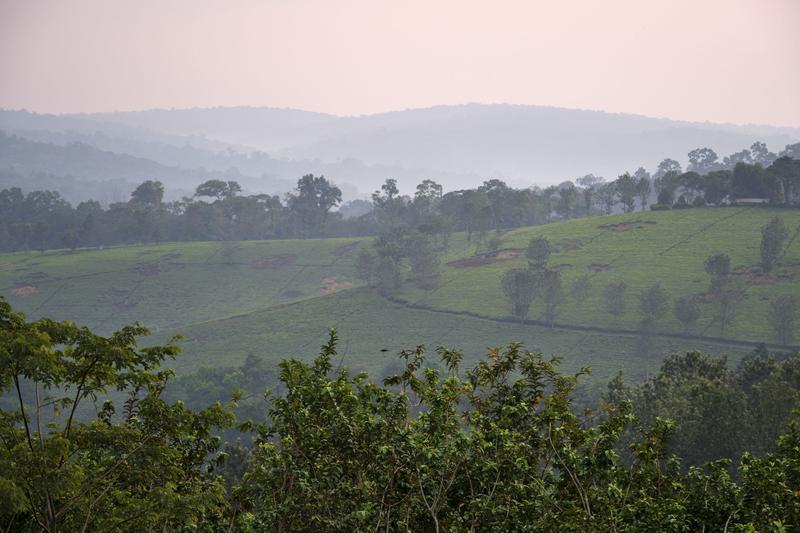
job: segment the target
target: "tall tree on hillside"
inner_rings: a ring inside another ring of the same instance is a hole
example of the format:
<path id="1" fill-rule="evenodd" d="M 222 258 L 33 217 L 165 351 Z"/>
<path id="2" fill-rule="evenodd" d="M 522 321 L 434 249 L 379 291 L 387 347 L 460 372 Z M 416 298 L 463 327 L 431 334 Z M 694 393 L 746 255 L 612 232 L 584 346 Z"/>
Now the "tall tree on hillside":
<path id="1" fill-rule="evenodd" d="M 220 200 L 233 197 L 243 190 L 237 181 L 225 181 L 216 179 L 212 179 L 200 184 L 195 191 L 195 197 L 207 197 L 214 198 L 219 201 Z"/>
<path id="2" fill-rule="evenodd" d="M 638 184 L 636 179 L 627 172 L 619 177 L 615 182 L 615 186 L 619 201 L 623 204 L 625 213 L 633 212 L 635 205 L 635 201 L 638 191 Z"/>
<path id="3" fill-rule="evenodd" d="M 539 286 L 539 279 L 538 274 L 530 270 L 522 268 L 523 269 L 512 269 L 505 272 L 500 283 L 504 294 L 511 304 L 512 312 L 513 316 L 523 322 L 528 316 L 530 307 L 536 296 Z"/>
<path id="4" fill-rule="evenodd" d="M 752 155 L 752 159 L 754 163 L 759 164 L 764 167 L 769 167 L 777 159 L 777 155 L 769 150 L 765 143 L 758 141 L 751 145 L 750 152 Z"/>
<path id="5" fill-rule="evenodd" d="M 617 193 L 616 182 L 601 184 L 597 190 L 596 195 L 603 209 L 605 215 L 611 215 L 614 206 L 617 202 Z"/>
<path id="6" fill-rule="evenodd" d="M 552 327 L 558 315 L 558 310 L 563 298 L 563 292 L 560 271 L 547 269 L 540 273 L 538 282 L 544 303 L 544 308 L 542 318 L 546 322 Z"/>
<path id="7" fill-rule="evenodd" d="M 147 209 L 152 209 L 161 206 L 164 194 L 164 185 L 159 181 L 149 180 L 142 183 L 131 193 L 130 204 L 137 207 Z"/>
<path id="8" fill-rule="evenodd" d="M 789 231 L 781 219 L 774 217 L 767 225 L 762 228 L 761 253 L 761 268 L 763 273 L 767 274 L 771 272 L 779 259 L 783 251 L 784 244 L 789 235 Z"/>
<path id="9" fill-rule="evenodd" d="M 526 256 L 529 262 L 529 266 L 533 268 L 542 269 L 546 267 L 549 258 L 552 250 L 549 240 L 545 237 L 540 236 L 530 240 L 526 250 Z"/>
<path id="10" fill-rule="evenodd" d="M 574 280 L 570 288 L 570 293 L 578 304 L 583 304 L 591 294 L 591 285 L 588 276 L 584 275 Z"/>
<path id="11" fill-rule="evenodd" d="M 621 316 L 625 310 L 625 296 L 627 284 L 623 281 L 607 284 L 603 292 L 603 303 L 605 311 L 616 317 Z"/>
<path id="12" fill-rule="evenodd" d="M 769 321 L 775 333 L 775 338 L 780 344 L 789 345 L 794 341 L 794 334 L 797 309 L 797 298 L 792 295 L 781 295 L 772 301 L 769 314 Z"/>
<path id="13" fill-rule="evenodd" d="M 659 163 L 654 177 L 657 180 L 659 180 L 669 173 L 679 174 L 682 172 L 682 168 L 679 162 L 675 160 L 670 158 L 666 158 Z"/>
<path id="14" fill-rule="evenodd" d="M 701 311 L 698 298 L 694 297 L 681 297 L 675 301 L 674 312 L 675 318 L 682 324 L 684 332 L 688 333 L 693 325 L 699 320 Z"/>
<path id="15" fill-rule="evenodd" d="M 639 198 L 641 209 L 645 210 L 648 203 L 648 199 L 652 189 L 650 175 L 643 167 L 639 167 L 636 171 L 633 176 L 636 181 L 636 190 Z"/>
<path id="16" fill-rule="evenodd" d="M 696 172 L 699 174 L 705 174 L 716 169 L 718 158 L 718 156 L 714 150 L 705 147 L 703 148 L 698 148 L 691 151 L 688 154 L 689 163 L 688 170 Z"/>
<path id="17" fill-rule="evenodd" d="M 576 182 L 580 187 L 580 192 L 582 199 L 585 216 L 591 216 L 597 189 L 605 182 L 604 178 L 595 176 L 592 174 L 588 174 L 577 179 Z"/>
<path id="18" fill-rule="evenodd" d="M 295 192 L 287 195 L 287 203 L 290 210 L 300 225 L 304 230 L 302 234 L 306 237 L 323 235 L 330 211 L 334 207 L 342 202 L 341 190 L 322 176 L 316 176 L 308 174 L 298 180 Z"/>
<path id="19" fill-rule="evenodd" d="M 725 331 L 732 323 L 736 316 L 737 306 L 742 297 L 741 292 L 734 290 L 725 290 L 715 296 L 716 302 L 716 308 L 715 319 L 719 325 L 719 331 L 720 335 L 724 335 Z"/>
<path id="20" fill-rule="evenodd" d="M 663 288 L 662 289 L 659 283 L 642 291 L 639 297 L 639 310 L 642 318 L 641 323 L 643 330 L 649 330 L 654 325 L 656 321 L 663 317 L 668 310 L 669 298 Z"/>
<path id="21" fill-rule="evenodd" d="M 727 254 L 719 253 L 708 257 L 704 264 L 704 268 L 710 278 L 710 284 L 709 291 L 713 294 L 720 294 L 726 290 L 729 279 L 731 264 L 730 258 Z"/>

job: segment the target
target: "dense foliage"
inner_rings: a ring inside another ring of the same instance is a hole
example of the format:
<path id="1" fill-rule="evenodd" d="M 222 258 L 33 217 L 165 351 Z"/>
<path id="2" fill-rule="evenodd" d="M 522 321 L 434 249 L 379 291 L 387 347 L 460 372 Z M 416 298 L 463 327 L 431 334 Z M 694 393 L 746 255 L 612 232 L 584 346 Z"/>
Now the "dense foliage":
<path id="1" fill-rule="evenodd" d="M 547 359 L 516 344 L 490 351 L 486 359 L 463 373 L 458 350 L 437 349 L 443 371 L 426 367 L 424 347 L 401 353 L 403 367 L 381 385 L 336 366 L 336 331 L 312 363 L 286 359 L 279 365 L 283 391 L 272 396 L 267 421 L 254 427 L 256 441 L 248 459 L 236 445 L 221 455 L 213 432 L 231 425 L 231 414 L 219 405 L 197 411 L 165 401 L 161 391 L 171 372 L 157 370 L 160 362 L 176 353 L 174 345 L 137 350 L 134 338 L 145 330 L 133 326 L 104 339 L 74 325 L 43 320 L 30 323 L 4 303 L 0 304 L 0 352 L 3 386 L 16 401 L 2 404 L 0 460 L 0 518 L 6 530 L 119 531 L 124 530 L 363 531 L 367 530 L 692 531 L 790 531 L 800 526 L 800 429 L 791 422 L 769 453 L 742 453 L 735 464 L 722 460 L 687 469 L 670 450 L 673 442 L 696 439 L 700 428 L 679 420 L 677 426 L 647 400 L 652 390 L 682 403 L 682 413 L 705 413 L 697 425 L 715 422 L 707 403 L 723 411 L 729 403 L 718 390 L 731 380 L 742 390 L 757 390 L 769 375 L 795 376 L 794 368 L 764 357 L 750 359 L 729 378 L 723 363 L 694 354 L 666 361 L 665 368 L 673 379 L 643 384 L 639 393 L 608 398 L 598 410 L 582 412 L 572 400 L 581 375 L 560 374 L 557 359 Z M 239 480 L 213 468 L 227 456 L 229 468 L 246 471 Z M 672 383 L 687 373 L 695 380 L 690 388 L 674 388 Z M 779 399 L 773 390 L 754 393 L 761 403 Z M 709 431 L 721 442 L 731 427 L 713 427 Z M 760 425 L 774 430 L 786 420 L 770 419 Z M 779 398 L 785 404 L 794 404 L 796 394 Z M 127 398 L 118 413 L 115 398 Z M 644 414 L 631 400 L 644 402 Z M 81 412 L 81 404 L 98 406 Z"/>

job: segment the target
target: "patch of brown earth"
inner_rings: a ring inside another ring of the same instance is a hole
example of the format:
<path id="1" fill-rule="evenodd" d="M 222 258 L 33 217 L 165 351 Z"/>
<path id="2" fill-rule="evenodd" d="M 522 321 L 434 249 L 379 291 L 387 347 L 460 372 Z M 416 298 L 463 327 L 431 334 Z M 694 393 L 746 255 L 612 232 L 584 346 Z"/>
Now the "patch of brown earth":
<path id="1" fill-rule="evenodd" d="M 353 283 L 346 281 L 339 282 L 334 276 L 329 278 L 323 278 L 320 290 L 323 294 L 331 294 L 337 292 L 341 290 L 349 289 L 353 287 Z"/>
<path id="2" fill-rule="evenodd" d="M 611 269 L 611 265 L 609 264 L 602 264 L 594 263 L 588 266 L 589 271 L 590 270 L 597 271 L 607 271 Z"/>
<path id="3" fill-rule="evenodd" d="M 23 286 L 17 287 L 11 290 L 11 293 L 15 296 L 23 298 L 29 297 L 38 292 L 37 288 L 33 286 L 25 285 L 27 286 Z"/>
<path id="4" fill-rule="evenodd" d="M 640 229 L 644 227 L 644 224 L 655 224 L 658 222 L 647 220 L 633 220 L 635 221 L 617 223 L 615 224 L 605 224 L 597 226 L 599 230 L 600 229 L 606 229 L 612 231 L 628 231 L 634 229 Z"/>
<path id="5" fill-rule="evenodd" d="M 340 246 L 335 249 L 332 253 L 335 257 L 340 257 L 351 252 L 357 248 L 361 241 L 353 241 L 355 242 L 348 243 Z"/>
<path id="6" fill-rule="evenodd" d="M 297 256 L 293 254 L 282 254 L 280 255 L 260 258 L 252 263 L 252 268 L 259 269 L 277 269 L 289 267 L 295 263 L 297 259 Z"/>
<path id="7" fill-rule="evenodd" d="M 747 284 L 754 285 L 771 285 L 783 281 L 789 281 L 793 279 L 792 275 L 785 273 L 764 274 L 759 267 L 739 267 L 732 272 L 732 275 L 743 279 Z"/>

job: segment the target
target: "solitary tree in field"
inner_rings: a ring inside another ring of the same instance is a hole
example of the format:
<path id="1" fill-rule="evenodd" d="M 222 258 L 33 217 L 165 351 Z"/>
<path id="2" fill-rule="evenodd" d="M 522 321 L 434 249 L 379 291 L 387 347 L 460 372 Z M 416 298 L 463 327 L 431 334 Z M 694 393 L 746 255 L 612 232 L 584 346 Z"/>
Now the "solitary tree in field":
<path id="1" fill-rule="evenodd" d="M 538 237 L 530 240 L 527 248 L 526 253 L 530 266 L 540 269 L 545 267 L 552 251 L 551 246 L 547 238 L 543 237 Z"/>
<path id="2" fill-rule="evenodd" d="M 409 242 L 409 258 L 412 271 L 416 277 L 418 285 L 422 288 L 428 290 L 432 289 L 438 284 L 439 272 L 439 257 L 434 248 L 430 238 L 427 235 L 419 234 Z"/>
<path id="3" fill-rule="evenodd" d="M 737 303 L 741 299 L 741 295 L 738 291 L 726 290 L 717 295 L 716 308 L 716 314 L 714 318 L 718 321 L 720 328 L 720 335 L 724 335 L 725 330 L 733 321 L 735 317 Z"/>
<path id="4" fill-rule="evenodd" d="M 372 249 L 368 248 L 362 248 L 359 253 L 356 260 L 356 276 L 360 279 L 368 284 L 372 284 L 376 280 L 378 257 Z"/>
<path id="5" fill-rule="evenodd" d="M 771 272 L 776 264 L 782 253 L 784 244 L 789 235 L 789 232 L 782 220 L 775 216 L 767 225 L 762 228 L 761 255 L 761 268 L 763 273 L 767 274 Z"/>
<path id="6" fill-rule="evenodd" d="M 511 304 L 513 316 L 523 322 L 527 317 L 532 303 L 535 298 L 538 288 L 539 277 L 536 273 L 528 269 L 511 269 L 504 274 L 502 278 L 502 286 L 503 292 Z"/>
<path id="7" fill-rule="evenodd" d="M 709 289 L 712 294 L 719 294 L 725 291 L 729 280 L 730 268 L 730 257 L 726 254 L 715 254 L 707 258 L 704 265 L 706 271 L 710 277 L 710 287 Z"/>
<path id="8" fill-rule="evenodd" d="M 570 293 L 577 303 L 583 302 L 589 297 L 591 290 L 590 282 L 588 276 L 584 275 L 573 281 L 570 289 Z"/>
<path id="9" fill-rule="evenodd" d="M 642 318 L 642 329 L 648 329 L 667 312 L 669 300 L 668 296 L 659 283 L 642 291 L 639 297 L 639 308 Z"/>
<path id="10" fill-rule="evenodd" d="M 543 318 L 551 327 L 558 315 L 558 308 L 563 298 L 562 286 L 560 272 L 556 270 L 546 270 L 540 274 L 539 284 L 545 306 L 542 319 Z"/>
<path id="11" fill-rule="evenodd" d="M 605 287 L 603 294 L 604 300 L 604 309 L 609 313 L 616 317 L 618 317 L 624 313 L 625 309 L 625 294 L 627 287 L 626 283 L 623 280 L 615 283 L 611 283 Z"/>
<path id="12" fill-rule="evenodd" d="M 681 323 L 684 329 L 684 332 L 688 333 L 692 326 L 699 320 L 700 314 L 700 306 L 697 297 L 681 297 L 675 301 L 674 312 L 675 318 Z"/>
<path id="13" fill-rule="evenodd" d="M 794 333 L 797 308 L 797 301 L 795 297 L 791 295 L 782 295 L 772 301 L 769 316 L 770 323 L 775 333 L 775 338 L 780 344 L 787 345 L 791 344 L 794 339 Z"/>

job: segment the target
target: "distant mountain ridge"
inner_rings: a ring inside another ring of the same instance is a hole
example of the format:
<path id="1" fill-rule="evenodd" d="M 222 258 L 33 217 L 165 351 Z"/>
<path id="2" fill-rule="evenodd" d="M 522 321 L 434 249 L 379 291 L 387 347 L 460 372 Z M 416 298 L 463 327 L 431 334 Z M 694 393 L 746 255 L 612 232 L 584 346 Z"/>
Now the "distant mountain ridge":
<path id="1" fill-rule="evenodd" d="M 394 165 L 431 171 L 458 173 L 474 173 L 517 181 L 554 183 L 591 172 L 611 177 L 639 166 L 652 168 L 665 156 L 684 161 L 689 150 L 705 145 L 717 151 L 720 157 L 747 147 L 757 140 L 765 141 L 775 152 L 800 139 L 800 128 L 687 122 L 633 115 L 538 106 L 466 104 L 345 117 L 294 110 L 266 108 L 223 108 L 176 110 L 157 110 L 128 113 L 105 113 L 80 116 L 136 127 L 168 132 L 174 135 L 202 135 L 224 142 L 257 147 L 275 156 L 331 162 L 352 159 L 368 164 Z"/>
<path id="2" fill-rule="evenodd" d="M 304 173 L 324 174 L 346 188 L 349 196 L 368 194 L 387 178 L 397 178 L 404 193 L 412 193 L 414 185 L 426 177 L 438 180 L 449 190 L 474 186 L 491 177 L 504 179 L 516 186 L 549 185 L 590 173 L 611 178 L 642 166 L 651 170 L 666 156 L 686 163 L 686 154 L 694 148 L 708 146 L 722 157 L 750 146 L 755 141 L 764 141 L 775 153 L 800 140 L 799 128 L 688 122 L 633 115 L 538 106 L 467 104 L 344 117 L 307 111 L 261 107 L 226 107 L 62 115 L 43 115 L 19 111 L 0 111 L 0 129 L 32 140 L 63 144 L 78 141 L 107 151 L 150 159 L 164 165 L 224 172 L 235 168 L 239 173 L 254 176 L 267 175 L 278 182 L 292 183 Z"/>

